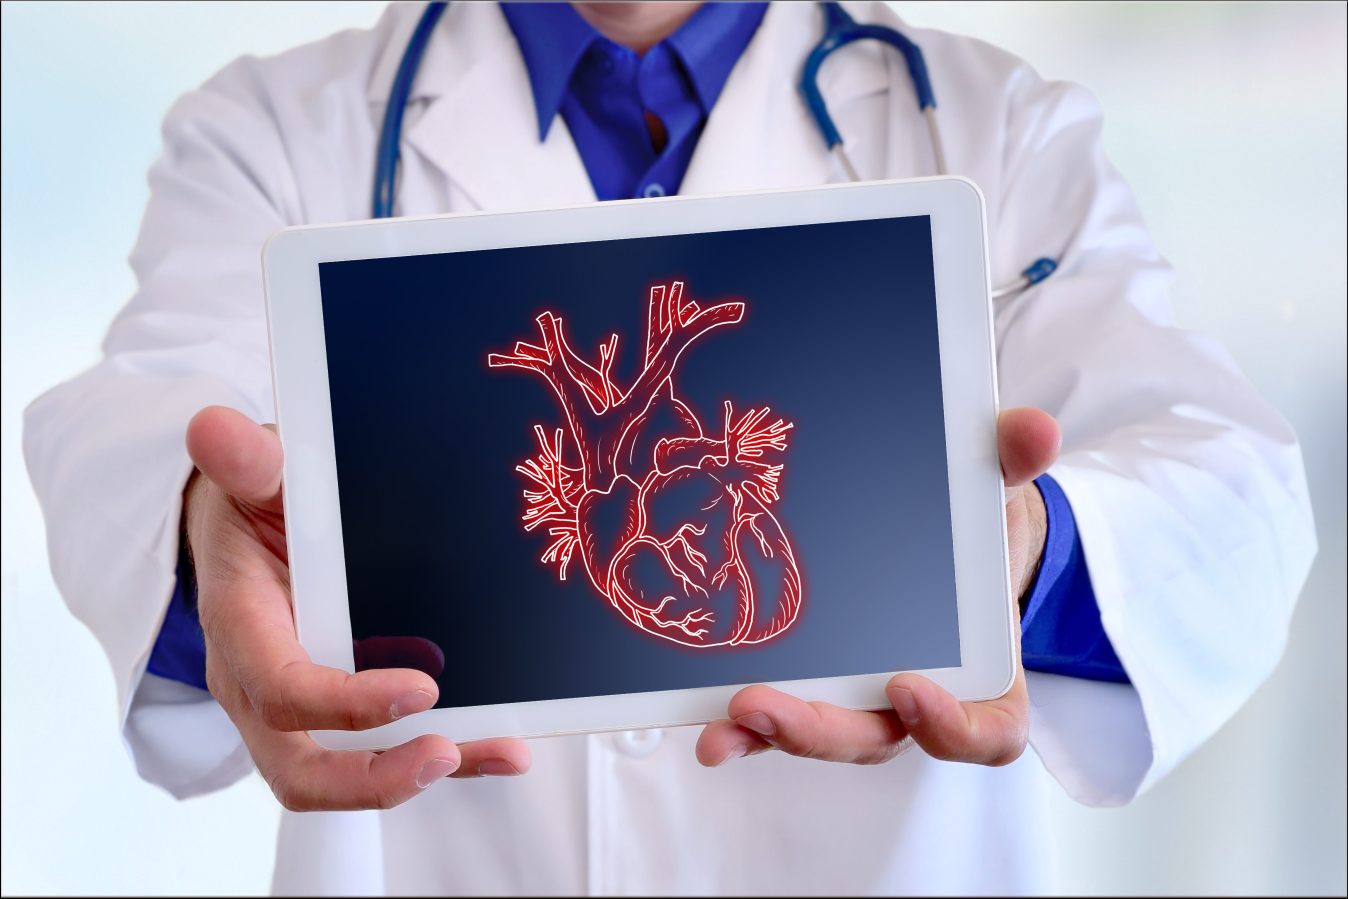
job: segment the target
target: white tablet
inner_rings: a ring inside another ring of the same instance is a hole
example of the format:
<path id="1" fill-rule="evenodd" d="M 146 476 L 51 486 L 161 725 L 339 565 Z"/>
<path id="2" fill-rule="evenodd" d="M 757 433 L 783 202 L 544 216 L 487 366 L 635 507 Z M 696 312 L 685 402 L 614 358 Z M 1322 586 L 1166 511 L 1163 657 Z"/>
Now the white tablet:
<path id="1" fill-rule="evenodd" d="M 315 662 L 349 671 L 382 666 L 421 667 L 439 681 L 438 707 L 372 731 L 315 735 L 330 748 L 383 748 L 431 731 L 459 740 L 693 724 L 724 716 L 729 698 L 743 686 L 763 682 L 796 696 L 861 709 L 887 707 L 883 686 L 895 671 L 918 670 L 964 700 L 998 697 L 1013 681 L 1015 644 L 995 422 L 997 402 L 982 196 L 968 180 L 939 178 L 709 197 L 628 201 L 542 211 L 461 215 L 290 229 L 273 237 L 264 254 L 295 617 L 300 640 Z"/>

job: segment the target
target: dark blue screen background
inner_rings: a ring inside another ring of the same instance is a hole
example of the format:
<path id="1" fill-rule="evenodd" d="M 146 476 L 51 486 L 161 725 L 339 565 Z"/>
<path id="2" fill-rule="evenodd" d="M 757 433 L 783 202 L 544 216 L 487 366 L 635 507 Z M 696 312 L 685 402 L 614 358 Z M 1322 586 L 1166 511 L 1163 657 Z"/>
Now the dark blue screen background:
<path id="1" fill-rule="evenodd" d="M 440 706 L 463 706 L 960 665 L 929 221 L 904 218 L 329 263 L 320 271 L 353 637 L 414 635 L 433 640 L 445 653 Z M 523 479 L 513 467 L 537 451 L 532 425 L 562 426 L 557 400 L 539 375 L 514 369 L 488 369 L 486 355 L 539 339 L 534 317 L 546 308 L 564 318 L 573 349 L 588 359 L 614 330 L 620 335 L 617 382 L 630 383 L 644 334 L 649 285 L 685 280 L 685 296 L 703 304 L 740 297 L 748 304 L 743 323 L 708 332 L 683 355 L 675 376 L 678 395 L 715 431 L 725 398 L 741 410 L 766 405 L 793 423 L 780 500 L 772 509 L 792 539 L 804 584 L 802 611 L 792 628 L 761 645 L 696 650 L 648 635 L 625 621 L 589 583 L 577 556 L 564 583 L 539 558 L 548 537 L 521 529 Z"/>

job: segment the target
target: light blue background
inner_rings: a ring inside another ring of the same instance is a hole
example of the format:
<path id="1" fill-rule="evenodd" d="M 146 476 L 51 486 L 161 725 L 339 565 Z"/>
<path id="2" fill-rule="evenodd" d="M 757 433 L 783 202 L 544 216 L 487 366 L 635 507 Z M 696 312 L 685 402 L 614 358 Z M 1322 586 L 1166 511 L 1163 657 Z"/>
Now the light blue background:
<path id="1" fill-rule="evenodd" d="M 1126 810 L 1086 810 L 1053 795 L 1054 832 L 1041 837 L 1060 846 L 1065 889 L 1089 892 L 1345 892 L 1345 240 L 1345 7 L 1341 4 L 899 4 L 909 21 L 974 34 L 1029 58 L 1045 76 L 1080 81 L 1099 95 L 1107 114 L 1106 147 L 1135 188 L 1159 246 L 1181 272 L 1174 296 L 1182 323 L 1220 336 L 1261 389 L 1292 421 L 1303 438 L 1322 548 L 1292 628 L 1287 660 L 1232 724 L 1151 793 Z M 258 893 L 267 891 L 278 811 L 258 778 L 213 796 L 180 804 L 139 781 L 119 739 L 112 679 L 94 639 L 64 611 L 47 570 L 40 517 L 19 456 L 21 410 L 37 393 L 93 362 L 106 324 L 135 288 L 125 263 L 146 197 L 144 173 L 158 151 L 158 123 L 173 98 L 243 52 L 270 53 L 341 29 L 373 23 L 381 3 L 5 4 L 2 9 L 3 158 L 0 287 L 3 369 L 0 409 L 3 492 L 3 639 L 1 888 L 5 892 Z"/>

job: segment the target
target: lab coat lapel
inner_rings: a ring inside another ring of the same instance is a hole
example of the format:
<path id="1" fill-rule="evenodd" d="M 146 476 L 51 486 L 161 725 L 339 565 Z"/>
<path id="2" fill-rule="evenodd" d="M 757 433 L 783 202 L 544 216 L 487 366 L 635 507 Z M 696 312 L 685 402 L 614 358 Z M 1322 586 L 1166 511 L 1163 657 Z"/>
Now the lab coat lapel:
<path id="1" fill-rule="evenodd" d="M 493 209 L 572 205 L 596 201 L 585 167 L 561 116 L 554 119 L 546 141 L 540 141 L 528 74 L 516 42 L 496 4 L 453 4 L 437 27 L 414 83 L 411 104 L 426 103 L 425 111 L 405 127 L 404 143 L 452 181 L 480 208 Z M 730 76 L 712 112 L 679 191 L 686 195 L 821 184 L 842 179 L 796 87 L 802 62 L 823 33 L 822 11 L 813 3 L 774 3 Z M 876 48 L 855 47 L 820 72 L 821 85 L 835 119 L 844 124 L 850 101 L 889 89 L 889 72 Z M 409 12 L 377 65 L 370 83 L 370 101 L 379 117 L 404 47 L 422 7 L 409 5 Z"/>
<path id="2" fill-rule="evenodd" d="M 711 114 L 679 192 L 686 195 L 814 185 L 845 179 L 835 165 L 797 87 L 804 59 L 823 35 L 823 13 L 815 3 L 772 3 L 757 32 L 731 74 Z M 859 55 L 851 49 L 821 69 L 820 83 L 835 119 L 842 120 L 851 101 L 889 88 L 884 64 L 875 64 L 864 51 Z"/>
<path id="3" fill-rule="evenodd" d="M 553 123 L 545 142 L 540 140 L 528 74 L 517 44 L 497 4 L 453 4 L 428 48 L 417 83 L 426 82 L 429 105 L 419 119 L 406 130 L 405 143 L 455 183 L 481 209 L 500 209 L 572 205 L 595 201 L 593 188 L 565 123 L 559 116 Z"/>

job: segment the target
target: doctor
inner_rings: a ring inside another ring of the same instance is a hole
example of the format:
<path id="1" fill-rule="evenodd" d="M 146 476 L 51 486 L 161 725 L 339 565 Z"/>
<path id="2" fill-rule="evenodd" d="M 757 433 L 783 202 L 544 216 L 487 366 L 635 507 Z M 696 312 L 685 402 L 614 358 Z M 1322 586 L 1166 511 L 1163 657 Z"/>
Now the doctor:
<path id="1" fill-rule="evenodd" d="M 100 364 L 37 400 L 26 414 L 25 455 L 47 519 L 52 570 L 68 605 L 101 639 L 115 669 L 127 740 L 142 776 L 183 797 L 223 788 L 258 767 L 288 809 L 370 809 L 283 815 L 275 880 L 277 892 L 608 893 L 1041 892 L 1053 888 L 1045 804 L 1053 780 L 1082 803 L 1124 804 L 1155 783 L 1223 724 L 1278 663 L 1290 614 L 1316 547 L 1296 438 L 1213 342 L 1175 327 L 1165 293 L 1172 274 L 1151 243 L 1127 186 L 1102 155 L 1100 109 L 1080 87 L 1042 81 L 1027 64 L 977 41 L 905 27 L 884 5 L 847 4 L 856 19 L 896 26 L 922 47 L 939 96 L 949 170 L 976 180 L 987 198 L 994 283 L 1012 280 L 1022 262 L 1049 251 L 1061 262 L 1056 276 L 996 305 L 998 364 L 1005 407 L 999 428 L 1028 669 L 1002 701 L 962 705 L 917 676 L 891 682 L 892 714 L 846 712 L 750 687 L 708 728 L 462 745 L 427 736 L 381 755 L 321 753 L 302 732 L 306 727 L 371 726 L 430 706 L 436 686 L 417 671 L 381 670 L 348 677 L 309 664 L 295 641 L 287 600 L 279 441 L 258 423 L 273 419 L 258 250 L 281 226 L 367 218 L 376 138 L 396 68 L 423 7 L 395 3 L 371 31 L 349 31 L 270 59 L 242 58 L 172 107 L 133 264 L 140 290 L 111 327 Z M 842 179 L 794 88 L 802 62 L 824 28 L 816 4 L 679 5 L 519 6 L 453 4 L 434 29 L 407 104 L 396 212 L 406 215 L 571 204 L 617 197 L 812 185 Z M 903 61 L 876 45 L 855 44 L 823 68 L 820 84 L 862 178 L 932 175 L 933 149 Z"/>

